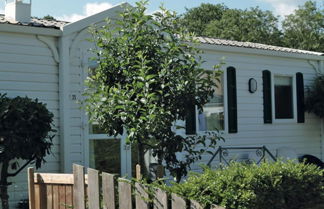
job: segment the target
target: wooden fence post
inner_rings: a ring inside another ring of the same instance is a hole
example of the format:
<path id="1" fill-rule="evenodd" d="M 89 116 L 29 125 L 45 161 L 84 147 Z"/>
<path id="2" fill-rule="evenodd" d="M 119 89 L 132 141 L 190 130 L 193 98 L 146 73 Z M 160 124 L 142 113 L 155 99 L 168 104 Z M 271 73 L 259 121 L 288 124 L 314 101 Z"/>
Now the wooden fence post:
<path id="1" fill-rule="evenodd" d="M 114 175 L 107 173 L 103 172 L 102 175 L 102 179 L 103 205 L 104 209 L 116 209 L 115 198 L 115 186 Z"/>
<path id="2" fill-rule="evenodd" d="M 130 182 L 128 180 L 119 178 L 118 182 L 119 198 L 119 209 L 132 209 L 132 190 Z"/>
<path id="3" fill-rule="evenodd" d="M 155 192 L 154 199 L 153 208 L 156 209 L 168 209 L 168 197 L 166 192 L 161 190 L 162 189 L 157 188 Z"/>
<path id="4" fill-rule="evenodd" d="M 89 209 L 99 209 L 99 171 L 94 169 L 88 168 L 88 195 Z"/>
<path id="5" fill-rule="evenodd" d="M 30 167 L 29 169 L 28 167 L 28 185 L 29 201 L 29 209 L 35 209 L 35 193 L 34 176 L 34 169 Z"/>
<path id="6" fill-rule="evenodd" d="M 141 167 L 138 163 L 136 166 L 136 178 L 137 180 L 141 180 L 142 178 Z"/>
<path id="7" fill-rule="evenodd" d="M 193 200 L 190 200 L 190 209 L 204 209 L 199 203 Z"/>
<path id="8" fill-rule="evenodd" d="M 186 201 L 182 198 L 175 194 L 172 194 L 171 197 L 172 198 L 171 201 L 172 209 L 184 209 L 188 208 L 186 206 Z"/>
<path id="9" fill-rule="evenodd" d="M 73 164 L 73 175 L 74 179 L 73 190 L 73 209 L 85 209 L 85 193 L 84 195 L 85 190 L 84 167 L 79 165 Z"/>

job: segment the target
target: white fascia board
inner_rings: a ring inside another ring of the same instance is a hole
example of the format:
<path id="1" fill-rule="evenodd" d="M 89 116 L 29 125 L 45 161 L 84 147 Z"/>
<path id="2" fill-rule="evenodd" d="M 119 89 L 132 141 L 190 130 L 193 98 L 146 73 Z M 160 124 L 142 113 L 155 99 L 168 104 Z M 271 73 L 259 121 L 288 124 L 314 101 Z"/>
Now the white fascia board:
<path id="1" fill-rule="evenodd" d="M 50 28 L 36 27 L 19 25 L 7 24 L 0 24 L 0 32 L 8 32 L 24 34 L 30 34 L 48 36 L 60 37 L 62 35 L 62 31 L 58 29 Z"/>
<path id="2" fill-rule="evenodd" d="M 204 44 L 198 44 L 196 47 L 201 50 L 206 51 L 216 51 L 220 52 L 237 53 L 243 54 L 260 55 L 278 57 L 309 60 L 318 61 L 324 61 L 324 56 L 314 55 L 305 54 L 293 53 L 278 51 L 267 50 L 250 48 L 239 47 L 231 46 L 220 45 Z"/>
<path id="3" fill-rule="evenodd" d="M 99 13 L 85 18 L 75 22 L 67 24 L 60 29 L 63 31 L 64 35 L 67 35 L 84 29 L 96 23 L 101 22 L 108 18 L 110 19 L 118 17 L 118 14 L 122 12 L 127 7 L 131 7 L 131 5 L 127 3 L 122 3 L 104 11 Z"/>

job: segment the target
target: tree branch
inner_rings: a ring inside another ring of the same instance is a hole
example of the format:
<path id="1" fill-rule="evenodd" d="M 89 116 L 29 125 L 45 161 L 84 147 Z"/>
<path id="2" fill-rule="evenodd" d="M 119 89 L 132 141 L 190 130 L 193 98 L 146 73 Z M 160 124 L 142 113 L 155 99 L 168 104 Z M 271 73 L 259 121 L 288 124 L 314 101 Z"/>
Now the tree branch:
<path id="1" fill-rule="evenodd" d="M 7 177 L 8 176 L 9 177 L 13 177 L 17 175 L 19 173 L 28 165 L 36 158 L 34 157 L 32 158 L 28 161 L 14 173 L 8 173 Z"/>

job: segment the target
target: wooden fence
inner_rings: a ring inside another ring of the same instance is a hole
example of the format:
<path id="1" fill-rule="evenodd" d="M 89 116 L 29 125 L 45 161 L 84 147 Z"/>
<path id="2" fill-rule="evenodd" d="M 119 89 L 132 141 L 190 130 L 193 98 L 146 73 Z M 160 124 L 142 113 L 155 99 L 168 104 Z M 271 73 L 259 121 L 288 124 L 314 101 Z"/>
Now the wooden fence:
<path id="1" fill-rule="evenodd" d="M 28 175 L 29 209 L 66 209 L 70 208 L 75 209 L 124 209 L 184 209 L 204 209 L 197 202 L 183 199 L 175 194 L 168 194 L 160 189 L 154 189 L 154 194 L 151 203 L 148 202 L 149 195 L 144 185 L 137 183 L 132 185 L 130 181 L 126 179 L 119 178 L 117 182 L 114 175 L 102 172 L 100 176 L 98 170 L 87 168 L 87 174 L 84 173 L 84 167 L 79 165 L 73 165 L 73 174 L 60 174 L 38 173 L 34 173 L 33 167 L 28 169 Z M 212 209 L 225 209 L 215 205 Z M 140 176 L 139 171 L 136 176 Z"/>

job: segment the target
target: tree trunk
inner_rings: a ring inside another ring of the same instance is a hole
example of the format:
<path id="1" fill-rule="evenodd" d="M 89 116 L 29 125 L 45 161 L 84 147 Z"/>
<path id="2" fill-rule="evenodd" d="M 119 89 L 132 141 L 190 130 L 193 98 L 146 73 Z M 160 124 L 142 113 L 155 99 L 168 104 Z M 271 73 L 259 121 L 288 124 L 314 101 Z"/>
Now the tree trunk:
<path id="1" fill-rule="evenodd" d="M 0 195 L 2 207 L 2 209 L 9 209 L 9 202 L 8 187 L 7 176 L 8 174 L 9 162 L 6 161 L 2 163 L 1 175 L 0 184 Z"/>
<path id="2" fill-rule="evenodd" d="M 137 144 L 138 148 L 138 163 L 141 167 L 142 177 L 144 178 L 148 178 L 148 174 L 147 170 L 148 172 L 146 165 L 145 166 L 145 161 L 144 157 L 145 153 L 144 145 L 142 143 L 138 142 Z"/>

